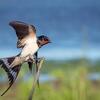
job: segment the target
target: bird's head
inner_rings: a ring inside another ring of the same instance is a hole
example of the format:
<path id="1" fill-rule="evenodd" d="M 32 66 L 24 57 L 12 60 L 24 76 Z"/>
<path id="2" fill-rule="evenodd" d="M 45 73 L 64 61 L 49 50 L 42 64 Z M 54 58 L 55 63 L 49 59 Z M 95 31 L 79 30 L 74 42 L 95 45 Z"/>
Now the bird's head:
<path id="1" fill-rule="evenodd" d="M 40 37 L 39 35 L 37 42 L 39 46 L 40 47 L 49 43 L 51 43 L 50 39 L 46 36 L 42 35 Z"/>

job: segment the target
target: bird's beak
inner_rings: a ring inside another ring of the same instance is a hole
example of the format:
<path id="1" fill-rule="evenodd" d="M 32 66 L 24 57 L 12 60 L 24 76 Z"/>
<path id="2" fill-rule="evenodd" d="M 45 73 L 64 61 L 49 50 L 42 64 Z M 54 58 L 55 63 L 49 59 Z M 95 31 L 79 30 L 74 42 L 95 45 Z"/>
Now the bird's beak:
<path id="1" fill-rule="evenodd" d="M 13 26 L 14 21 L 13 21 L 8 24 L 11 26 Z"/>
<path id="2" fill-rule="evenodd" d="M 48 43 L 52 43 L 50 39 Z"/>
<path id="3" fill-rule="evenodd" d="M 48 37 L 48 43 L 52 43 L 50 39 Z"/>

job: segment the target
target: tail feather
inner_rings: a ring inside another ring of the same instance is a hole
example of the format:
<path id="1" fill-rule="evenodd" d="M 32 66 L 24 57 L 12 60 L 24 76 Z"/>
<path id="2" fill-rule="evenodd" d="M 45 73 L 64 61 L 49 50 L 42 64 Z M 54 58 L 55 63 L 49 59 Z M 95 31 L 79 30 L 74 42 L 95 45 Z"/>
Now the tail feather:
<path id="1" fill-rule="evenodd" d="M 3 92 L 1 96 L 2 96 L 8 91 L 15 81 L 17 77 L 21 67 L 21 64 L 13 67 L 11 68 L 10 66 L 12 62 L 13 62 L 16 57 L 15 55 L 14 57 L 4 58 L 0 59 L 0 64 L 2 69 L 3 68 L 7 74 L 9 81 L 9 87 Z"/>

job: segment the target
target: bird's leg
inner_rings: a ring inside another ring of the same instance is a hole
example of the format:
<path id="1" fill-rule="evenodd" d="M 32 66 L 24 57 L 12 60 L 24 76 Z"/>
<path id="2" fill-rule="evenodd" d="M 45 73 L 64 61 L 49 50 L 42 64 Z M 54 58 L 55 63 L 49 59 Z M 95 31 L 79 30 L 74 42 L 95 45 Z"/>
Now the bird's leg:
<path id="1" fill-rule="evenodd" d="M 29 62 L 35 63 L 37 59 L 37 63 L 39 63 L 41 58 L 37 58 L 31 55 L 29 55 L 28 63 Z M 27 62 L 27 61 L 26 60 L 26 62 Z"/>
<path id="2" fill-rule="evenodd" d="M 31 55 L 29 55 L 28 63 L 29 62 L 35 63 L 35 58 Z M 27 61 L 26 60 L 26 62 L 27 62 Z"/>

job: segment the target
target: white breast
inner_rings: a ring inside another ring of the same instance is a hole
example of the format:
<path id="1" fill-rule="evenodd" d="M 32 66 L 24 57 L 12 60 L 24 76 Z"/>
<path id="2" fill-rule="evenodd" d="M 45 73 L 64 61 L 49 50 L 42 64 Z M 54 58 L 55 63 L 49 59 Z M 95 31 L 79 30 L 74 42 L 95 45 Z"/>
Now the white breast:
<path id="1" fill-rule="evenodd" d="M 32 55 L 33 56 L 39 48 L 37 43 L 37 39 L 36 38 L 32 39 L 34 38 L 30 38 L 26 40 L 26 44 L 24 48 L 23 48 L 20 56 L 23 57 L 27 57 L 25 56 Z"/>

